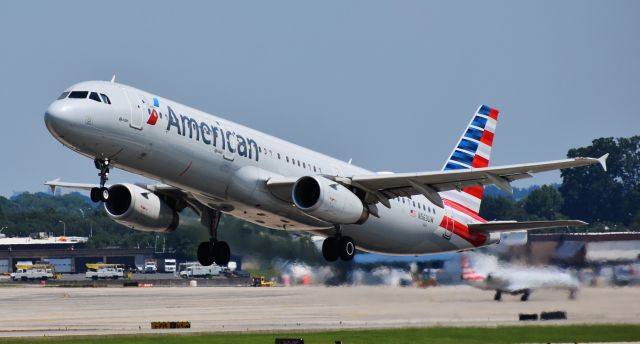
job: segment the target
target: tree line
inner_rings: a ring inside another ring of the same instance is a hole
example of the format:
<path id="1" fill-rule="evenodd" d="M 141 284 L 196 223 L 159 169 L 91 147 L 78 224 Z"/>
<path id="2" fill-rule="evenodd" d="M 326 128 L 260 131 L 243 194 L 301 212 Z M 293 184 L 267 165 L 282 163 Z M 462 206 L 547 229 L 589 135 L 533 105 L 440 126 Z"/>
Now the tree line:
<path id="1" fill-rule="evenodd" d="M 518 200 L 505 194 L 493 193 L 482 200 L 480 214 L 487 219 L 512 220 L 532 220 L 581 219 L 591 224 L 581 230 L 640 230 L 640 135 L 627 138 L 600 138 L 593 140 L 590 146 L 570 149 L 566 157 L 599 157 L 609 152 L 606 172 L 598 165 L 561 171 L 562 183 L 558 185 L 544 185 L 533 190 L 526 196 Z"/>

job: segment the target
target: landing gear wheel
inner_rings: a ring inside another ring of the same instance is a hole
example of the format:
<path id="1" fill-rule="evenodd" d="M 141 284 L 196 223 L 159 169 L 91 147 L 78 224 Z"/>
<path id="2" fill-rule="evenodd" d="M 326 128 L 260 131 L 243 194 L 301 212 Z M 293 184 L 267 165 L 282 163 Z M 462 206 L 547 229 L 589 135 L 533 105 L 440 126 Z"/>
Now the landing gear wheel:
<path id="1" fill-rule="evenodd" d="M 212 265 L 214 261 L 213 248 L 213 247 L 210 242 L 201 242 L 198 247 L 197 251 L 197 255 L 198 261 L 202 266 L 208 266 Z"/>
<path id="2" fill-rule="evenodd" d="M 225 266 L 229 263 L 231 254 L 229 245 L 223 241 L 217 241 L 213 246 L 213 251 L 214 262 L 219 266 Z"/>
<path id="3" fill-rule="evenodd" d="M 96 187 L 90 189 L 90 197 L 92 201 L 92 202 L 96 203 L 100 202 L 100 189 Z"/>
<path id="4" fill-rule="evenodd" d="M 99 190 L 100 195 L 100 200 L 104 202 L 106 202 L 109 198 L 109 192 L 108 188 L 104 187 L 101 187 Z"/>
<path id="5" fill-rule="evenodd" d="M 524 302 L 528 301 L 529 295 L 530 297 L 530 292 L 527 290 L 526 290 L 521 297 L 521 301 Z"/>
<path id="6" fill-rule="evenodd" d="M 501 291 L 497 290 L 494 296 L 494 300 L 497 301 L 501 301 Z"/>
<path id="7" fill-rule="evenodd" d="M 342 236 L 344 237 L 339 238 L 338 250 L 340 258 L 344 261 L 350 261 L 354 259 L 355 253 L 355 244 L 353 238 L 346 236 Z"/>
<path id="8" fill-rule="evenodd" d="M 337 260 L 339 255 L 338 256 L 337 243 L 337 238 L 335 237 L 327 237 L 323 242 L 322 249 L 322 253 L 324 258 L 329 262 L 333 262 Z"/>

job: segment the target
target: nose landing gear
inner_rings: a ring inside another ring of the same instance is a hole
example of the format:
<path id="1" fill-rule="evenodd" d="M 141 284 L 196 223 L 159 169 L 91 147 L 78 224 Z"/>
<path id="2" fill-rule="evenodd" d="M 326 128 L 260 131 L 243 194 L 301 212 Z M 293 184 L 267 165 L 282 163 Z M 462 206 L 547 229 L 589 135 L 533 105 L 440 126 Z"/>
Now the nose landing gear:
<path id="1" fill-rule="evenodd" d="M 93 202 L 104 202 L 108 200 L 109 196 L 109 190 L 104 186 L 108 180 L 110 161 L 108 158 L 103 159 L 99 159 L 95 158 L 94 163 L 95 167 L 100 170 L 99 176 L 100 178 L 100 187 L 95 187 L 90 190 L 90 197 Z"/>
<path id="2" fill-rule="evenodd" d="M 225 266 L 230 262 L 231 253 L 229 245 L 224 241 L 217 241 L 217 230 L 221 215 L 220 211 L 208 208 L 203 211 L 201 221 L 203 224 L 208 225 L 211 237 L 210 241 L 201 242 L 198 247 L 197 252 L 197 257 L 200 264 L 204 266 L 209 266 L 214 263 L 219 266 Z"/>

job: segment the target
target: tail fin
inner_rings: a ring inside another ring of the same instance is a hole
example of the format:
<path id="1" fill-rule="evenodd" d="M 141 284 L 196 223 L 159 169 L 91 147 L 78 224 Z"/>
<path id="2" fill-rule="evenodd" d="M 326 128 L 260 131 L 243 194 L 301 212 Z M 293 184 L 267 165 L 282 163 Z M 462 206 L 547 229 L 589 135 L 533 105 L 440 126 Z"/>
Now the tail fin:
<path id="1" fill-rule="evenodd" d="M 494 135 L 496 129 L 498 116 L 499 111 L 482 104 L 476 112 L 473 117 L 444 166 L 443 170 L 469 169 L 474 168 L 488 167 L 491 153 Z M 463 189 L 460 191 L 448 191 L 440 193 L 441 197 L 448 200 L 459 204 L 475 213 L 479 212 L 481 202 L 484 189 L 481 185 Z"/>
<path id="2" fill-rule="evenodd" d="M 483 280 L 484 276 L 471 268 L 469 262 L 468 257 L 465 255 L 461 255 L 461 266 L 462 272 L 461 276 L 462 280 L 476 281 Z"/>

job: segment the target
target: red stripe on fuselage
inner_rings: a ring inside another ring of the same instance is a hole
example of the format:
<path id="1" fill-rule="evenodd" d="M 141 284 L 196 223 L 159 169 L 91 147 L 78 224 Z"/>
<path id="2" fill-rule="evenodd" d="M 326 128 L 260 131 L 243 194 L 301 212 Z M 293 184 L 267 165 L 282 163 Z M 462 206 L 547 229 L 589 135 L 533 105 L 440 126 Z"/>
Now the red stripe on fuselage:
<path id="1" fill-rule="evenodd" d="M 456 202 L 446 199 L 443 198 L 443 201 L 444 205 L 449 207 L 456 211 L 468 216 L 481 223 L 485 223 L 488 222 L 477 214 L 477 213 L 470 209 Z"/>
<path id="2" fill-rule="evenodd" d="M 484 244 L 488 239 L 486 235 L 481 233 L 471 232 L 466 225 L 451 218 L 447 216 L 443 216 L 442 223 L 441 221 L 440 227 L 450 230 L 456 235 L 471 243 L 474 247 L 478 247 Z M 450 226 L 447 229 L 447 223 Z M 453 224 L 453 228 L 451 228 L 451 224 Z"/>

